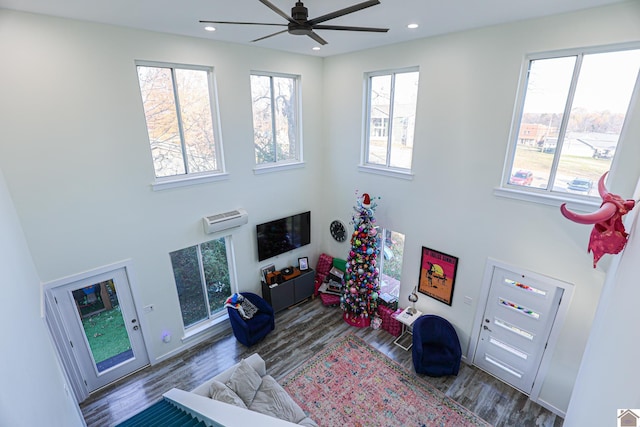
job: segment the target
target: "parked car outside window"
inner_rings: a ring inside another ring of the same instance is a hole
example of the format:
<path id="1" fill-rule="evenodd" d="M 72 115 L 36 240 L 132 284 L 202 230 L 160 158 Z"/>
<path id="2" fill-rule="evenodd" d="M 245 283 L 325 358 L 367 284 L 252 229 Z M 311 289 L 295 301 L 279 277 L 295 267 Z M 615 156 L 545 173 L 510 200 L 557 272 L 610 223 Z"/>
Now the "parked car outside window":
<path id="1" fill-rule="evenodd" d="M 510 177 L 509 183 L 514 185 L 529 186 L 532 184 L 533 178 L 533 172 L 526 170 L 519 170 Z"/>
<path id="2" fill-rule="evenodd" d="M 589 179 L 580 178 L 576 178 L 568 182 L 567 187 L 570 191 L 571 190 L 582 192 L 588 192 L 592 189 L 593 185 L 593 181 Z"/>

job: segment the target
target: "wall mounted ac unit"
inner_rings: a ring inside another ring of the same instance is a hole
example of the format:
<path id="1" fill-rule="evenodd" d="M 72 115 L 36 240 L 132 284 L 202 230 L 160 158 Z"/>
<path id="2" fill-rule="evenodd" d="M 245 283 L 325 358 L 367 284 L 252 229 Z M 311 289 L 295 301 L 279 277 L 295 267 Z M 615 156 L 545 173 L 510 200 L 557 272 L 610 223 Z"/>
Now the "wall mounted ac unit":
<path id="1" fill-rule="evenodd" d="M 203 217 L 204 231 L 208 234 L 231 228 L 247 224 L 248 220 L 248 213 L 243 209 L 234 210 L 215 215 Z"/>

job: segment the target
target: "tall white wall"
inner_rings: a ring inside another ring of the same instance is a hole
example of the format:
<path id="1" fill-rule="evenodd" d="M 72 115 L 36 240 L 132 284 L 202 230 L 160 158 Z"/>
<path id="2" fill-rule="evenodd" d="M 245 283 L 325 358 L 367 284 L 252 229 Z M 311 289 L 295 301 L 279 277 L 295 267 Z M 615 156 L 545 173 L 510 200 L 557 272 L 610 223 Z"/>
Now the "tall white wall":
<path id="1" fill-rule="evenodd" d="M 255 224 L 308 210 L 312 210 L 312 244 L 272 260 L 278 268 L 296 264 L 299 256 L 318 259 L 322 202 L 314 194 L 322 160 L 322 59 L 235 45 L 0 10 L 0 51 L 7 66 L 0 67 L 0 111 L 3 122 L 0 161 L 39 273 L 45 283 L 124 260 L 132 260 L 132 289 L 153 363 L 183 348 L 181 315 L 168 253 L 227 234 L 208 235 L 203 232 L 202 217 L 242 207 L 248 211 L 250 224 L 231 230 L 240 290 L 259 292 L 260 267 L 268 262 L 257 263 Z M 160 191 L 151 190 L 154 173 L 134 60 L 144 60 L 213 66 L 218 88 L 222 134 L 228 180 Z M 299 169 L 260 175 L 254 175 L 254 153 L 249 75 L 251 70 L 301 74 L 305 166 Z M 170 331 L 174 339 L 168 344 L 162 341 L 162 331 Z M 152 303 L 155 310 L 144 315 L 140 308 Z"/>
<path id="2" fill-rule="evenodd" d="M 619 409 L 640 409 L 640 396 L 637 391 L 638 363 L 640 359 L 640 343 L 637 332 L 638 301 L 640 301 L 640 288 L 639 284 L 640 268 L 638 261 L 640 257 L 639 215 L 637 209 L 629 215 L 629 231 L 631 235 L 624 251 L 605 282 L 601 300 L 594 319 L 594 323 L 575 384 L 564 425 L 566 427 L 576 427 L 590 425 L 615 425 Z M 640 182 L 635 197 L 636 201 L 640 195 Z"/>
<path id="3" fill-rule="evenodd" d="M 486 261 L 489 257 L 574 284 L 575 290 L 539 399 L 560 412 L 566 411 L 603 282 L 607 260 L 594 271 L 591 257 L 586 250 L 590 228 L 569 222 L 560 215 L 559 208 L 496 197 L 492 190 L 500 184 L 521 66 L 527 53 L 640 40 L 640 3 L 634 2 L 617 6 L 475 30 L 328 58 L 325 62 L 325 127 L 327 131 L 327 148 L 333 173 L 326 176 L 325 198 L 332 200 L 327 212 L 330 217 L 349 219 L 355 189 L 382 197 L 377 212 L 378 223 L 406 235 L 400 304 L 407 305 L 407 295 L 418 280 L 420 249 L 425 246 L 459 257 L 458 274 L 451 308 L 422 294 L 416 306 L 424 312 L 442 315 L 454 324 L 459 334 L 465 354 L 472 339 L 470 335 Z M 363 75 L 367 71 L 416 66 L 420 66 L 420 77 L 413 163 L 415 179 L 408 181 L 359 172 L 356 166 L 360 155 L 362 132 Z M 621 172 L 611 187 L 622 194 L 631 195 L 640 170 L 640 144 L 633 142 L 640 140 L 640 109 L 637 104 L 626 137 L 631 142 L 622 156 Z M 346 252 L 348 245 L 330 243 L 331 252 Z M 465 295 L 474 300 L 470 306 L 464 303 Z"/>
<path id="4" fill-rule="evenodd" d="M 0 322 L 3 326 L 2 364 L 0 362 L 0 375 L 2 382 L 0 389 L 0 426 L 34 426 L 41 425 L 65 427 L 82 426 L 84 422 L 70 391 L 67 387 L 45 324 L 40 312 L 40 282 L 22 231 L 21 225 L 5 183 L 4 176 L 0 170 L 0 240 L 0 270 L 2 277 L 2 308 L 0 312 Z"/>

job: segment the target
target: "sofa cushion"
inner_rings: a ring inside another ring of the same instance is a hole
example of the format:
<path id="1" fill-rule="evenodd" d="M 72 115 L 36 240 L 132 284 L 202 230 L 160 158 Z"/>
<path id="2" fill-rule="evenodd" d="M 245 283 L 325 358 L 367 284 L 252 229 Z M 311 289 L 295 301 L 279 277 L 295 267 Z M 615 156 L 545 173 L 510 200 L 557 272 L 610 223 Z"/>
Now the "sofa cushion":
<path id="1" fill-rule="evenodd" d="M 262 383 L 255 396 L 252 403 L 249 405 L 249 409 L 258 412 L 268 415 L 294 423 L 297 423 L 306 418 L 305 414 L 302 410 L 281 386 L 269 375 L 262 377 Z"/>
<path id="2" fill-rule="evenodd" d="M 246 409 L 247 407 L 244 402 L 237 394 L 224 384 L 216 380 L 212 380 L 210 387 L 210 397 L 215 400 L 231 404 Z"/>
<path id="3" fill-rule="evenodd" d="M 261 384 L 262 380 L 260 376 L 253 367 L 247 363 L 243 358 L 235 369 L 229 380 L 224 384 L 228 387 L 240 397 L 248 408 L 254 399 L 255 395 Z"/>

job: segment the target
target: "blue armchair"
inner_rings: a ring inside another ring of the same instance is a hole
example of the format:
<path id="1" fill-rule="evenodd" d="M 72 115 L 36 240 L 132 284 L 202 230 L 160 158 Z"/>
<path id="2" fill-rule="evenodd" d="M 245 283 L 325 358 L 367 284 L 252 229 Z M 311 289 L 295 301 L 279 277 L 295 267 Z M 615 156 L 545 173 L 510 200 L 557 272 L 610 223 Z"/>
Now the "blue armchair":
<path id="1" fill-rule="evenodd" d="M 256 294 L 248 292 L 244 292 L 240 294 L 256 306 L 259 310 L 249 319 L 244 319 L 235 308 L 227 307 L 229 318 L 233 332 L 237 340 L 248 347 L 253 345 L 260 341 L 270 332 L 275 328 L 274 310 L 265 300 Z"/>
<path id="2" fill-rule="evenodd" d="M 457 334 L 453 326 L 444 318 L 434 315 L 425 315 L 418 318 L 413 325 L 413 338 L 412 355 L 414 367 L 417 373 L 425 374 L 429 376 L 434 376 L 457 375 L 459 370 L 461 359 L 461 348 Z"/>

